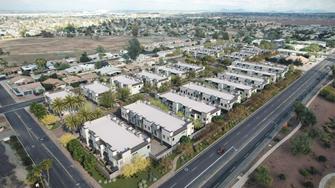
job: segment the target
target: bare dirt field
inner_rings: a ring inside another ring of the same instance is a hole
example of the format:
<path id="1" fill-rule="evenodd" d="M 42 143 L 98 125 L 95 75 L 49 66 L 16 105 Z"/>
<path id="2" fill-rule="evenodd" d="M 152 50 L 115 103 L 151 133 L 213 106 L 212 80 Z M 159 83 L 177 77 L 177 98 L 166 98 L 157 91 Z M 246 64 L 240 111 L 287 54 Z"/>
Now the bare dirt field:
<path id="1" fill-rule="evenodd" d="M 331 144 L 331 148 L 326 148 L 322 145 L 318 139 L 314 139 L 312 146 L 312 152 L 306 156 L 301 154 L 296 156 L 292 155 L 290 148 L 290 143 L 291 139 L 277 149 L 269 158 L 264 161 L 262 165 L 268 168 L 273 179 L 272 187 L 277 188 L 304 188 L 303 183 L 307 181 L 311 181 L 313 183 L 314 187 L 318 187 L 318 185 L 323 176 L 335 171 L 335 140 L 333 139 Z M 314 126 L 321 129 L 322 125 L 324 125 L 328 121 L 330 117 L 335 117 L 335 103 L 331 103 L 317 96 L 310 106 L 310 109 L 315 113 L 318 122 Z M 305 177 L 300 174 L 299 170 L 314 167 L 318 172 L 314 175 L 310 175 Z M 249 180 L 245 187 L 250 188 L 258 188 L 261 186 Z M 320 155 L 326 156 L 327 160 L 325 163 L 320 162 L 316 159 Z M 279 174 L 284 174 L 287 180 L 280 180 L 278 177 Z M 304 130 L 300 130 L 294 137 L 302 133 Z"/>
<path id="2" fill-rule="evenodd" d="M 102 46 L 108 51 L 113 52 L 117 52 L 122 49 L 126 47 L 130 38 L 131 37 L 122 36 L 118 37 L 107 37 L 93 38 L 87 37 L 65 38 L 29 38 L 13 40 L 8 40 L 0 41 L 0 48 L 10 52 L 9 56 L 2 57 L 11 63 L 21 64 L 25 61 L 32 62 L 38 57 L 49 59 L 47 60 L 60 59 L 66 57 L 79 57 L 79 55 L 85 51 L 89 53 L 94 53 L 98 45 Z M 142 44 L 149 44 L 155 42 L 164 41 L 173 38 L 165 37 L 140 37 L 139 40 Z"/>

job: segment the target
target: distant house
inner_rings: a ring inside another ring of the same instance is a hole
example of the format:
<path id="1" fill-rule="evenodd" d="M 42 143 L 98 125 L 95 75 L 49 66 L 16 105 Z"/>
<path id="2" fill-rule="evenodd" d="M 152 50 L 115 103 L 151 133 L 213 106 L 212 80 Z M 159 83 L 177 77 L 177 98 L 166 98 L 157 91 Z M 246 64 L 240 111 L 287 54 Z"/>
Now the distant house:
<path id="1" fill-rule="evenodd" d="M 29 64 L 27 65 L 21 66 L 22 71 L 27 72 L 31 72 L 37 69 L 37 65 L 35 64 Z"/>
<path id="2" fill-rule="evenodd" d="M 44 85 L 50 85 L 55 89 L 61 89 L 65 88 L 66 84 L 64 81 L 57 79 L 53 78 L 49 78 L 41 83 Z"/>
<path id="3" fill-rule="evenodd" d="M 161 85 L 165 83 L 170 81 L 170 77 L 167 77 L 161 76 L 157 74 L 145 71 L 143 71 L 139 73 L 138 72 L 137 77 L 143 80 L 143 82 L 154 86 L 161 87 Z"/>
<path id="4" fill-rule="evenodd" d="M 21 75 L 14 77 L 7 81 L 8 84 L 11 85 L 18 85 L 16 86 L 25 85 L 31 83 L 35 82 L 34 81 L 33 78 L 29 76 L 24 76 Z"/>
<path id="5" fill-rule="evenodd" d="M 71 92 L 66 90 L 61 90 L 63 91 L 59 91 L 51 93 L 48 92 L 44 93 L 44 96 L 45 102 L 48 106 L 50 110 L 54 110 L 52 108 L 52 103 L 57 99 L 59 99 L 64 100 L 67 96 L 71 96 L 75 95 Z M 62 113 L 62 115 L 66 115 L 70 113 L 70 112 L 64 110 Z"/>
<path id="6" fill-rule="evenodd" d="M 70 86 L 77 85 L 79 86 L 79 84 L 83 83 L 83 79 L 77 76 L 69 76 L 64 78 L 63 77 L 63 81 L 68 85 L 72 85 Z"/>
<path id="7" fill-rule="evenodd" d="M 89 99 L 96 103 L 99 103 L 99 97 L 103 94 L 111 90 L 110 89 L 110 88 L 105 85 L 98 82 L 93 82 L 93 83 L 85 85 L 81 85 L 80 87 L 84 96 L 85 96 Z"/>
<path id="8" fill-rule="evenodd" d="M 43 86 L 42 86 L 40 82 L 33 82 L 35 83 L 24 84 L 26 85 L 22 85 L 16 86 L 18 85 L 12 85 L 11 88 L 12 92 L 17 96 L 25 96 L 34 95 L 38 95 L 42 94 L 45 90 Z"/>
<path id="9" fill-rule="evenodd" d="M 21 68 L 19 67 L 9 67 L 5 68 L 2 72 L 4 74 L 8 77 L 12 77 L 12 76 L 20 73 L 21 72 Z"/>
<path id="10" fill-rule="evenodd" d="M 115 76 L 121 74 L 121 69 L 111 66 L 107 66 L 103 67 L 99 69 L 98 69 L 94 71 L 100 75 L 105 76 Z"/>
<path id="11" fill-rule="evenodd" d="M 77 75 L 80 77 L 81 77 L 83 81 L 87 83 L 91 83 L 95 81 L 98 77 L 96 73 L 92 73 L 93 72 L 89 73 L 82 73 Z"/>
<path id="12" fill-rule="evenodd" d="M 111 78 L 111 81 L 116 87 L 121 88 L 128 88 L 131 94 L 135 94 L 139 93 L 143 86 L 143 82 L 141 80 L 128 76 L 124 75 L 120 75 Z"/>
<path id="13" fill-rule="evenodd" d="M 183 78 L 185 78 L 187 74 L 187 71 L 185 70 L 180 70 L 176 68 L 167 66 L 159 66 L 155 67 L 155 72 L 158 74 L 163 75 L 167 77 L 172 76 L 177 76 Z"/>

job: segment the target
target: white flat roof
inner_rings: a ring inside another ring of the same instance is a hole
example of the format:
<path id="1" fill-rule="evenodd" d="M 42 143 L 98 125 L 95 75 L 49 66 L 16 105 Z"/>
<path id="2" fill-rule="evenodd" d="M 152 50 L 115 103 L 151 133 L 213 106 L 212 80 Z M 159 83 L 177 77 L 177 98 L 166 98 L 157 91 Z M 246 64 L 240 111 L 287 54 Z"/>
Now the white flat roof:
<path id="1" fill-rule="evenodd" d="M 110 88 L 100 83 L 96 82 L 94 82 L 94 83 L 86 85 L 83 85 L 82 87 L 89 90 L 93 91 L 94 93 L 101 94 L 106 92 L 110 90 Z"/>
<path id="2" fill-rule="evenodd" d="M 236 63 L 247 64 L 245 65 L 255 66 L 259 66 L 273 69 L 282 70 L 283 72 L 284 68 L 283 67 L 273 66 L 267 64 L 261 63 L 257 63 L 247 62 L 237 61 Z"/>
<path id="3" fill-rule="evenodd" d="M 184 74 L 187 72 L 185 71 L 184 71 L 176 69 L 169 67 L 164 66 L 161 66 L 157 68 L 163 70 L 177 74 Z"/>
<path id="4" fill-rule="evenodd" d="M 246 79 L 253 80 L 261 82 L 264 82 L 264 79 L 256 77 L 249 76 L 244 74 L 240 74 L 229 72 L 225 72 L 221 74 L 225 75 L 232 76 L 243 78 Z"/>
<path id="5" fill-rule="evenodd" d="M 166 79 L 166 77 L 161 76 L 157 74 L 152 73 L 145 71 L 141 71 L 143 72 L 138 73 L 138 75 L 146 77 L 148 77 L 148 78 L 153 80 L 154 79 L 159 81 L 160 80 Z"/>
<path id="6" fill-rule="evenodd" d="M 188 89 L 189 89 L 198 91 L 206 94 L 215 96 L 219 98 L 221 98 L 225 100 L 231 100 L 235 98 L 235 96 L 229 93 L 220 91 L 218 90 L 206 87 L 192 83 L 191 83 L 181 86 Z"/>
<path id="7" fill-rule="evenodd" d="M 45 95 L 46 96 L 52 101 L 56 99 L 57 98 L 63 99 L 67 96 L 69 95 L 73 95 L 73 93 L 69 91 L 63 90 L 65 91 L 62 91 L 51 93 L 46 92 Z"/>
<path id="8" fill-rule="evenodd" d="M 239 83 L 232 82 L 227 80 L 216 78 L 207 78 L 205 79 L 213 82 L 227 85 L 242 89 L 250 90 L 254 88 L 253 87 Z"/>
<path id="9" fill-rule="evenodd" d="M 178 62 L 176 65 L 183 67 L 185 67 L 195 69 L 200 69 L 203 67 L 193 64 L 191 64 Z"/>
<path id="10" fill-rule="evenodd" d="M 112 74 L 117 73 L 122 71 L 119 69 L 119 68 L 111 66 L 107 66 L 103 67 L 99 69 L 98 69 L 94 72 L 97 72 L 103 75 L 108 74 Z"/>
<path id="11" fill-rule="evenodd" d="M 217 109 L 217 108 L 214 107 L 206 104 L 205 103 L 194 100 L 191 99 L 186 96 L 182 96 L 178 94 L 170 92 L 160 95 L 161 97 L 166 98 L 166 99 L 174 102 L 179 103 L 186 107 L 191 108 L 199 112 L 209 113 Z"/>
<path id="12" fill-rule="evenodd" d="M 235 69 L 245 70 L 243 71 L 249 71 L 262 74 L 267 75 L 277 76 L 275 75 L 277 74 L 273 73 L 264 71 L 262 71 L 251 69 L 241 67 L 230 65 L 231 66 L 227 66 Z"/>
<path id="13" fill-rule="evenodd" d="M 120 76 L 116 76 L 111 79 L 114 80 L 115 80 L 123 84 L 128 85 L 134 85 L 140 83 L 142 83 L 134 78 L 129 77 L 124 75 L 118 75 Z"/>
<path id="14" fill-rule="evenodd" d="M 165 128 L 167 131 L 172 132 L 176 131 L 181 128 L 186 124 L 186 121 L 180 119 L 162 111 L 152 106 L 140 101 L 139 101 L 126 106 L 124 106 L 124 108 L 134 112 L 142 116 L 149 121 L 153 122 L 158 125 Z"/>
<path id="15" fill-rule="evenodd" d="M 115 122 L 110 115 L 107 115 L 95 120 L 86 122 L 84 124 L 85 128 L 86 128 L 92 131 L 105 142 L 109 144 L 112 148 L 112 149 L 117 151 L 120 152 L 133 148 L 138 145 L 146 141 L 142 138 L 137 136 L 133 133 L 127 130 L 125 126 L 126 125 L 120 125 Z"/>

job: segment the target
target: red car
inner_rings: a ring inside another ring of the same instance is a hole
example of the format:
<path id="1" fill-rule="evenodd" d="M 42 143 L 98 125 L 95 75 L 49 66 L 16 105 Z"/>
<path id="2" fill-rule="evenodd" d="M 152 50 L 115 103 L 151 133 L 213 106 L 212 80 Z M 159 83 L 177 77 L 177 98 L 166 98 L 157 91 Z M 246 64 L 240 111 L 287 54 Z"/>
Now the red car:
<path id="1" fill-rule="evenodd" d="M 223 155 L 225 152 L 224 148 L 219 148 L 217 152 L 219 155 Z"/>

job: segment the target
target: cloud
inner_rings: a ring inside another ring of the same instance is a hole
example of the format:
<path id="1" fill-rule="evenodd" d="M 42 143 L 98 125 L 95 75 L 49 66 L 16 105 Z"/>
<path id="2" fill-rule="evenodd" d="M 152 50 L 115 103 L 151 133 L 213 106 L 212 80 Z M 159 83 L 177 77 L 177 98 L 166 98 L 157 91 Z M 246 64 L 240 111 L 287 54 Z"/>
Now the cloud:
<path id="1" fill-rule="evenodd" d="M 292 10 L 297 11 L 302 10 L 306 10 L 335 11 L 335 0 L 54 0 L 0 0 L 1 10 L 95 10 L 99 9 L 110 10 L 212 10 L 235 9 L 241 9 L 251 11 L 287 11 Z"/>

